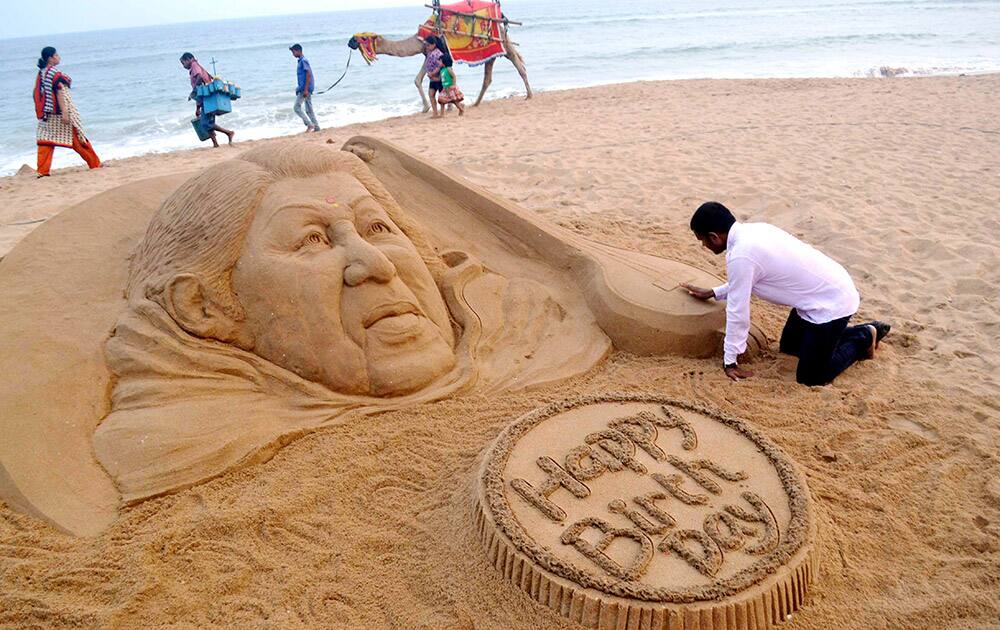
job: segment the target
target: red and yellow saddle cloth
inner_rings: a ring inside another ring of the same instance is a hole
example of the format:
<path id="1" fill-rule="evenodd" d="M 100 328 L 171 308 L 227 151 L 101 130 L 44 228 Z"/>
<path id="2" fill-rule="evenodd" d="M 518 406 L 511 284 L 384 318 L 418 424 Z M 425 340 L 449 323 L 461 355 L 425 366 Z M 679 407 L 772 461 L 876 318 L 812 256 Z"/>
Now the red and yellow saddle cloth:
<path id="1" fill-rule="evenodd" d="M 482 0 L 463 0 L 456 3 L 441 6 L 441 18 L 439 23 L 437 15 L 433 15 L 418 29 L 418 35 L 422 38 L 443 32 L 445 36 L 453 60 L 473 66 L 482 64 L 492 59 L 507 54 L 502 41 L 500 25 L 503 18 L 499 3 Z"/>

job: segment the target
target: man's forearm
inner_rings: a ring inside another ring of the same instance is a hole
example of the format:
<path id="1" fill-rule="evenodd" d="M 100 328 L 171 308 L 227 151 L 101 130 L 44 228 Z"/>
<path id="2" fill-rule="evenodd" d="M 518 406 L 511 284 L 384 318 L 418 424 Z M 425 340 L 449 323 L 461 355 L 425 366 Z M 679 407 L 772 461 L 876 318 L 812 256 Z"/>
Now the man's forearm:
<path id="1" fill-rule="evenodd" d="M 724 344 L 724 359 L 725 365 L 735 363 L 739 354 L 745 350 L 750 327 L 750 301 L 756 268 L 750 261 L 743 259 L 737 259 L 727 263 L 727 273 L 729 281 L 717 289 L 724 294 L 726 301 L 726 332 Z"/>

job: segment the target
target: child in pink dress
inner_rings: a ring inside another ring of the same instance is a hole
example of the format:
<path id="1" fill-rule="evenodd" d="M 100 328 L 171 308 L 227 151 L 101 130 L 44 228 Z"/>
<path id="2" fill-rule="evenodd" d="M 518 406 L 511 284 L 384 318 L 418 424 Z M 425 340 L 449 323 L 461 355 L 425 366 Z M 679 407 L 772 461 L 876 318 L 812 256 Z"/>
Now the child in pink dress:
<path id="1" fill-rule="evenodd" d="M 453 61 L 450 55 L 445 54 L 442 59 L 443 67 L 440 71 L 442 85 L 442 89 L 438 97 L 438 101 L 442 106 L 442 116 L 445 108 L 449 104 L 454 104 L 459 111 L 459 116 L 464 115 L 464 95 L 458 87 L 456 77 L 453 68 Z"/>

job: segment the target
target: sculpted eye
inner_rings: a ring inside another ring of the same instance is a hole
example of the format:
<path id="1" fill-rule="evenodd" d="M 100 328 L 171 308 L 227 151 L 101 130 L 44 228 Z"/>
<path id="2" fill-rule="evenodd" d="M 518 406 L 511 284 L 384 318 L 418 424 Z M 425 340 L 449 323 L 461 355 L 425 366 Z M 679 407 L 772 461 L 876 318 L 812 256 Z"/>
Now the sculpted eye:
<path id="1" fill-rule="evenodd" d="M 310 232 L 300 244 L 300 248 L 302 247 L 320 245 L 327 245 L 327 238 L 321 232 Z"/>
<path id="2" fill-rule="evenodd" d="M 387 224 L 381 221 L 377 220 L 369 224 L 368 231 L 369 235 L 384 234 L 391 234 L 392 230 Z"/>

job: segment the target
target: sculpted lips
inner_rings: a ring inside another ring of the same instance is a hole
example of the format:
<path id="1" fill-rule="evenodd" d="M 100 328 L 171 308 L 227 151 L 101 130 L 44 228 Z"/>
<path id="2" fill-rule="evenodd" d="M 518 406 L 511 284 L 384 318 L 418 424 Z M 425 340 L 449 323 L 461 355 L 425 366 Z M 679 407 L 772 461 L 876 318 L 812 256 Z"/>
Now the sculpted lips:
<path id="1" fill-rule="evenodd" d="M 366 330 L 381 320 L 407 314 L 420 315 L 420 312 L 415 305 L 407 302 L 398 302 L 379 306 L 370 311 L 364 319 L 363 325 Z"/>

